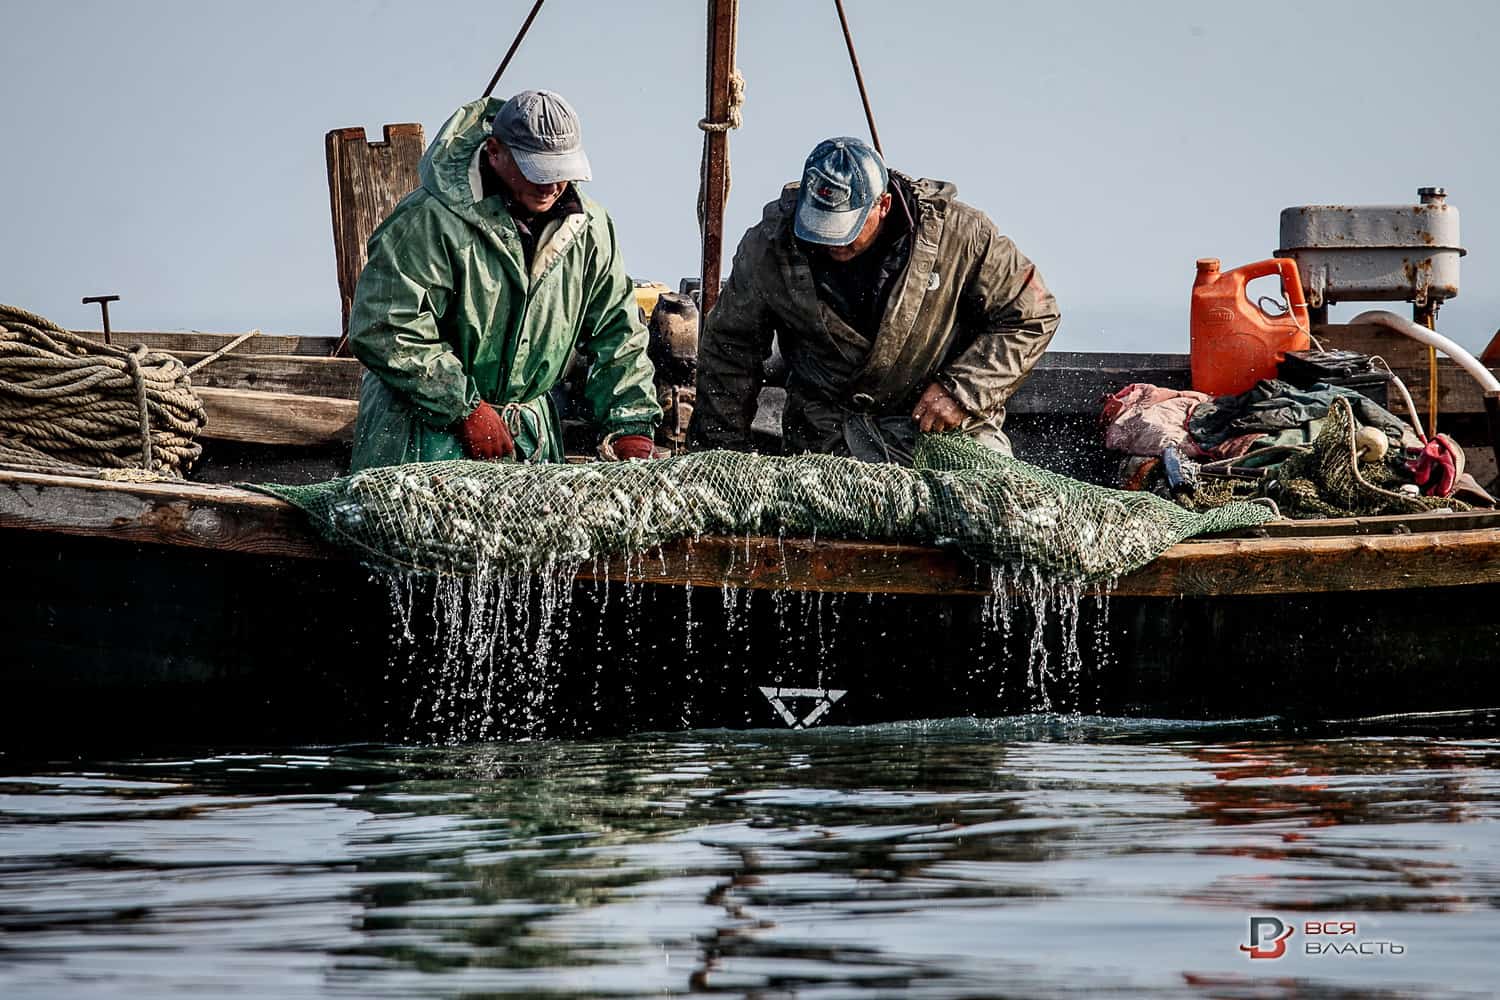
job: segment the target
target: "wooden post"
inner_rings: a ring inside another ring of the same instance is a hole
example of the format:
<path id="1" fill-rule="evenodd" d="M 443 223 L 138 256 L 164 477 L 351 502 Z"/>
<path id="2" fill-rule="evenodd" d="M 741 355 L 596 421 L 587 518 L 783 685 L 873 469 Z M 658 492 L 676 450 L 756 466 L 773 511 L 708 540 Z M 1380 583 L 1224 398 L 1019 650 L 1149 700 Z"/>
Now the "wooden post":
<path id="1" fill-rule="evenodd" d="M 728 192 L 728 134 L 725 128 L 705 129 L 702 175 L 702 256 L 700 302 L 700 315 L 706 316 L 716 300 L 719 291 L 723 238 L 723 218 Z M 705 123 L 724 124 L 728 122 L 731 102 L 731 77 L 734 69 L 737 10 L 738 0 L 708 0 L 708 49 Z"/>
<path id="2" fill-rule="evenodd" d="M 423 130 L 419 123 L 385 125 L 382 142 L 367 142 L 364 128 L 343 128 L 328 132 L 325 139 L 337 274 L 342 310 L 341 336 L 333 353 L 346 354 L 349 318 L 355 286 L 366 261 L 366 244 L 371 234 L 404 196 L 419 186 L 418 165 L 425 146 Z"/>

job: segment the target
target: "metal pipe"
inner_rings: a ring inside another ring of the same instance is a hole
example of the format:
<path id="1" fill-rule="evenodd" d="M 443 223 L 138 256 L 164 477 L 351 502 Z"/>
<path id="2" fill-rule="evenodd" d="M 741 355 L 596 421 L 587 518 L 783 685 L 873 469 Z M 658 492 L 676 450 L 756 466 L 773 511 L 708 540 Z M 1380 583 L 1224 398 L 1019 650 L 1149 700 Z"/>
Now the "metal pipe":
<path id="1" fill-rule="evenodd" d="M 836 7 L 857 85 L 863 105 L 874 148 L 883 158 L 884 154 L 875 124 L 872 111 L 848 23 L 842 0 L 835 0 Z"/>
<path id="2" fill-rule="evenodd" d="M 120 295 L 102 295 L 85 297 L 80 300 L 84 304 L 91 304 L 96 303 L 100 306 L 102 314 L 103 342 L 108 346 L 111 342 L 111 327 L 109 315 L 109 303 L 120 300 Z"/>
<path id="3" fill-rule="evenodd" d="M 525 20 L 484 91 L 482 97 L 488 98 L 494 89 L 528 31 L 531 25 L 546 0 L 536 0 L 536 2 Z"/>

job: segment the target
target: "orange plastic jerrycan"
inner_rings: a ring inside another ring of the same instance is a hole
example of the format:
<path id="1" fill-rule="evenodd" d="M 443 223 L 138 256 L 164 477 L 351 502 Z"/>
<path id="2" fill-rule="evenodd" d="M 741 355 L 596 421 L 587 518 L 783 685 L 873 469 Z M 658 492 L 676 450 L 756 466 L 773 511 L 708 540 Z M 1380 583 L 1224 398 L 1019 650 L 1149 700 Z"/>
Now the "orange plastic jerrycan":
<path id="1" fill-rule="evenodd" d="M 1190 345 L 1192 388 L 1213 396 L 1234 395 L 1252 388 L 1260 379 L 1275 379 L 1280 362 L 1287 351 L 1306 350 L 1310 345 L 1308 312 L 1295 261 L 1285 258 L 1274 258 L 1221 272 L 1219 259 L 1199 259 L 1191 298 Z M 1246 298 L 1246 287 L 1253 279 L 1279 274 L 1289 310 L 1276 316 Z"/>

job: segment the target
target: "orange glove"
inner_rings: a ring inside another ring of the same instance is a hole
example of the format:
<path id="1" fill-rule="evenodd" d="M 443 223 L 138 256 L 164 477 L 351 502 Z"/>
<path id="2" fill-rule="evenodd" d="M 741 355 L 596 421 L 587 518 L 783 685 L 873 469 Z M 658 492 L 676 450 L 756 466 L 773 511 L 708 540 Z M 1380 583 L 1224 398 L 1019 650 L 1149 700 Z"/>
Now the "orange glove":
<path id="1" fill-rule="evenodd" d="M 644 435 L 636 434 L 632 435 L 622 435 L 613 439 L 610 443 L 617 460 L 650 460 L 653 456 L 654 449 L 652 439 Z"/>
<path id="2" fill-rule="evenodd" d="M 487 402 L 482 401 L 459 425 L 459 435 L 466 455 L 472 459 L 486 461 L 515 456 L 516 449 L 514 440 L 502 418 Z"/>

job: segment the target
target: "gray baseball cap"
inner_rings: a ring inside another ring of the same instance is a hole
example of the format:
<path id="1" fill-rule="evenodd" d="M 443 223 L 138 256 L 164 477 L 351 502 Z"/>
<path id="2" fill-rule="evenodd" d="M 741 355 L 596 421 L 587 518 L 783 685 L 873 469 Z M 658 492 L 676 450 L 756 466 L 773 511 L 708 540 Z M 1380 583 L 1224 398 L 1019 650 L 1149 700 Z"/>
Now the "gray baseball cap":
<path id="1" fill-rule="evenodd" d="M 493 120 L 492 135 L 509 149 L 521 173 L 534 184 L 543 184 L 591 180 L 591 169 L 581 143 L 581 128 L 578 115 L 568 102 L 558 94 L 543 90 L 528 90 L 515 95 L 505 102 Z"/>

